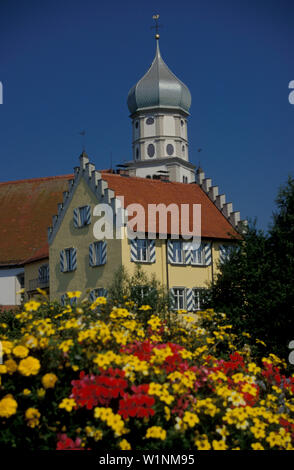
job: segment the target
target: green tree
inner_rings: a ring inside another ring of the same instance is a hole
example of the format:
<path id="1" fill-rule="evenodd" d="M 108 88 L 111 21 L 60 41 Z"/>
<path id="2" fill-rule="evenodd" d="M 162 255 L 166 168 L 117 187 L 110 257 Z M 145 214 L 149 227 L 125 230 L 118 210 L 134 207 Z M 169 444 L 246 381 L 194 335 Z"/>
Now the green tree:
<path id="1" fill-rule="evenodd" d="M 261 355 L 267 352 L 273 352 L 285 358 L 289 355 L 288 344 L 294 337 L 294 301 L 293 297 L 294 257 L 294 179 L 289 178 L 285 186 L 280 188 L 276 202 L 278 210 L 273 216 L 273 221 L 268 234 L 256 229 L 255 223 L 250 224 L 243 241 L 239 242 L 227 261 L 220 268 L 220 273 L 211 288 L 210 304 L 218 311 L 222 310 L 227 314 L 234 329 L 242 338 L 242 332 L 247 332 L 252 336 L 251 340 L 244 336 L 244 342 L 251 343 L 254 348 L 258 348 Z M 266 351 L 260 343 L 256 343 L 256 337 L 266 343 Z"/>

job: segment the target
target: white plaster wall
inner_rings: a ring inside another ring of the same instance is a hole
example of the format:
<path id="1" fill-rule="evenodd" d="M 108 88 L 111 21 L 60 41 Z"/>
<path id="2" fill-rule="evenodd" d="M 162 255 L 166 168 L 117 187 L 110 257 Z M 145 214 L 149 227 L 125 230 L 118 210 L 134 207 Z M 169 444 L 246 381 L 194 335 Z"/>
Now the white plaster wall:
<path id="1" fill-rule="evenodd" d="M 176 135 L 175 128 L 175 118 L 172 116 L 164 116 L 163 121 L 163 135 L 168 136 L 174 136 Z"/>
<path id="2" fill-rule="evenodd" d="M 15 294 L 20 290 L 21 287 L 17 277 L 17 275 L 24 272 L 24 268 L 13 268 L 9 269 L 0 269 L 0 305 L 20 305 L 20 295 Z"/>
<path id="3" fill-rule="evenodd" d="M 156 135 L 155 128 L 155 120 L 156 118 L 152 115 L 148 116 L 145 116 L 144 121 L 144 133 L 143 137 L 152 137 Z M 154 119 L 154 123 L 150 125 L 146 124 L 146 121 L 149 117 Z"/>

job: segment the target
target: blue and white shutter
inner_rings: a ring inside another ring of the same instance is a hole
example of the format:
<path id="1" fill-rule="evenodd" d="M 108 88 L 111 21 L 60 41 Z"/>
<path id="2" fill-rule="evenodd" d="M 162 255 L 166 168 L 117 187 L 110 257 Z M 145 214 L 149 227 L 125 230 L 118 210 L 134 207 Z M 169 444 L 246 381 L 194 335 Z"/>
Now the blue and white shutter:
<path id="1" fill-rule="evenodd" d="M 150 263 L 155 263 L 156 261 L 156 253 L 155 244 L 155 240 L 149 240 L 149 259 Z"/>
<path id="2" fill-rule="evenodd" d="M 168 240 L 168 262 L 171 263 L 175 262 L 175 258 L 173 246 L 173 240 Z"/>
<path id="3" fill-rule="evenodd" d="M 187 311 L 193 311 L 194 307 L 193 296 L 193 289 L 189 288 L 186 288 L 186 307 Z"/>
<path id="4" fill-rule="evenodd" d="M 71 251 L 71 262 L 72 270 L 76 270 L 77 266 L 77 253 L 76 248 L 72 248 Z"/>
<path id="5" fill-rule="evenodd" d="M 94 243 L 93 243 L 89 245 L 89 265 L 93 267 L 96 263 L 95 262 L 95 254 Z"/>
<path id="6" fill-rule="evenodd" d="M 73 212 L 73 215 L 74 227 L 78 228 L 80 225 L 79 208 L 75 208 Z"/>
<path id="7" fill-rule="evenodd" d="M 66 263 L 65 252 L 66 251 L 62 250 L 60 252 L 60 270 L 61 272 L 65 272 L 66 270 Z"/>
<path id="8" fill-rule="evenodd" d="M 102 241 L 104 242 L 100 242 L 102 243 L 101 254 L 101 263 L 102 265 L 106 264 L 107 260 L 107 243 L 106 241 Z"/>
<path id="9" fill-rule="evenodd" d="M 94 302 L 96 297 L 94 288 L 93 290 L 90 291 L 89 298 L 90 302 L 92 303 Z"/>
<path id="10" fill-rule="evenodd" d="M 66 302 L 66 296 L 67 298 L 66 294 L 62 294 L 64 295 L 61 295 L 61 305 L 64 306 L 65 306 Z"/>
<path id="11" fill-rule="evenodd" d="M 89 225 L 91 222 L 91 206 L 87 205 L 86 208 L 86 223 Z"/>
<path id="12" fill-rule="evenodd" d="M 183 246 L 184 250 L 184 263 L 188 265 L 190 265 L 192 262 L 192 247 L 191 242 L 184 242 Z"/>
<path id="13" fill-rule="evenodd" d="M 211 265 L 212 258 L 211 247 L 211 242 L 204 244 L 204 264 L 207 266 Z"/>
<path id="14" fill-rule="evenodd" d="M 227 247 L 224 245 L 220 245 L 219 248 L 220 251 L 219 256 L 219 261 L 222 265 L 224 263 L 227 257 Z"/>
<path id="15" fill-rule="evenodd" d="M 175 301 L 175 293 L 174 288 L 170 288 L 170 295 L 171 305 L 171 309 L 175 309 L 176 304 Z"/>
<path id="16" fill-rule="evenodd" d="M 130 245 L 130 258 L 131 262 L 136 262 L 137 260 L 137 241 L 136 239 L 132 239 Z"/>

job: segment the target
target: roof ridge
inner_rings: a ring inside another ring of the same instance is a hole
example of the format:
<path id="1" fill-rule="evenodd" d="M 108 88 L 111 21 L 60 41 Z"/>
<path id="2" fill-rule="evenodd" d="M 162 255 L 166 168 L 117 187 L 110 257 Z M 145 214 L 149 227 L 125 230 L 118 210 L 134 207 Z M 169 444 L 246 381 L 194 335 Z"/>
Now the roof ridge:
<path id="1" fill-rule="evenodd" d="M 0 185 L 12 184 L 16 184 L 26 182 L 43 181 L 55 179 L 64 179 L 69 178 L 67 179 L 73 178 L 74 175 L 72 174 L 68 174 L 66 175 L 60 175 L 45 177 L 40 177 L 24 179 L 8 181 L 0 182 Z"/>

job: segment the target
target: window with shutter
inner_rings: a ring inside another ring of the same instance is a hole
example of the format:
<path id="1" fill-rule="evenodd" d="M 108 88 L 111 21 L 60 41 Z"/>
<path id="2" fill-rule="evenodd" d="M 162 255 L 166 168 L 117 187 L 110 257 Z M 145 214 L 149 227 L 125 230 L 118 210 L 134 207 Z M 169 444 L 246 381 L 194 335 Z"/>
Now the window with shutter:
<path id="1" fill-rule="evenodd" d="M 185 288 L 180 288 L 174 287 L 173 290 L 173 300 L 174 306 L 172 307 L 176 310 L 181 310 L 186 309 L 186 301 Z"/>
<path id="2" fill-rule="evenodd" d="M 169 240 L 168 243 L 168 259 L 169 263 L 182 264 L 185 262 L 184 250 L 183 249 L 183 244 L 181 240 Z"/>
<path id="3" fill-rule="evenodd" d="M 192 289 L 193 293 L 193 308 L 195 311 L 200 310 L 203 308 L 203 301 L 204 301 L 203 297 L 206 289 L 204 288 L 194 288 Z"/>
<path id="4" fill-rule="evenodd" d="M 100 266 L 106 264 L 107 260 L 107 245 L 106 241 L 97 241 L 99 242 L 95 242 L 89 246 L 89 262 L 90 266 Z"/>
<path id="5" fill-rule="evenodd" d="M 204 246 L 202 243 L 199 248 L 191 250 L 191 263 L 194 265 L 204 265 L 205 258 L 204 253 Z"/>
<path id="6" fill-rule="evenodd" d="M 156 261 L 155 240 L 141 239 L 134 239 L 136 240 L 131 240 L 131 244 L 130 248 L 131 252 L 131 261 L 136 262 L 146 262 L 153 263 Z"/>
<path id="7" fill-rule="evenodd" d="M 74 209 L 74 225 L 76 228 L 80 228 L 90 224 L 91 222 L 91 206 L 87 205 L 86 206 L 82 206 Z"/>

